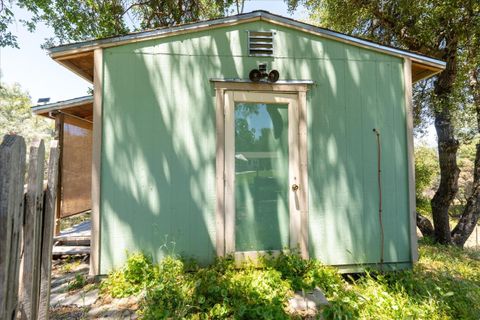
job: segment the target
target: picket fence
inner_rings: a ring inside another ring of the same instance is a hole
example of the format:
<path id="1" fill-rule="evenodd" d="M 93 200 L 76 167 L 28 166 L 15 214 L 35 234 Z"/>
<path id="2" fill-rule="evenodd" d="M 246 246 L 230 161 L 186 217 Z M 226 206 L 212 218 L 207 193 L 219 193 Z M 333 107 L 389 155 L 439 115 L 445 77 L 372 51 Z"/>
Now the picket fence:
<path id="1" fill-rule="evenodd" d="M 52 246 L 53 238 L 57 188 L 59 152 L 58 141 L 52 141 L 49 154 L 48 171 L 46 182 L 44 182 L 45 168 L 45 146 L 42 140 L 33 142 L 28 154 L 28 166 L 25 141 L 23 137 L 16 135 L 5 135 L 0 146 L 0 319 L 48 319 L 48 314 L 50 291 Z"/>

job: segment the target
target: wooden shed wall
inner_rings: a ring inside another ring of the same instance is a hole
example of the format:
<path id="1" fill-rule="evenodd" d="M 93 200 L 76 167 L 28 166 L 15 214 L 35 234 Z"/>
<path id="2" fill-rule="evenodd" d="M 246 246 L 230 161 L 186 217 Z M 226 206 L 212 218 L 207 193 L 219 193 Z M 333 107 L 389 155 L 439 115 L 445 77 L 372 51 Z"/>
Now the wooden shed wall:
<path id="1" fill-rule="evenodd" d="M 385 244 L 385 262 L 410 263 L 410 249 L 408 207 L 408 183 L 403 64 L 401 59 L 263 22 L 251 22 L 245 24 L 104 49 L 103 130 L 101 188 L 101 274 L 124 262 L 127 251 L 144 251 L 159 259 L 170 253 L 192 256 L 206 263 L 213 261 L 215 253 L 215 93 L 210 78 L 247 78 L 250 70 L 263 61 L 279 71 L 282 79 L 307 79 L 316 81 L 308 93 L 308 136 L 310 243 L 310 256 L 335 265 L 350 265 L 379 262 L 380 234 L 378 220 L 378 200 L 375 128 L 379 129 L 382 138 Z M 247 30 L 275 30 L 275 58 L 248 57 Z"/>

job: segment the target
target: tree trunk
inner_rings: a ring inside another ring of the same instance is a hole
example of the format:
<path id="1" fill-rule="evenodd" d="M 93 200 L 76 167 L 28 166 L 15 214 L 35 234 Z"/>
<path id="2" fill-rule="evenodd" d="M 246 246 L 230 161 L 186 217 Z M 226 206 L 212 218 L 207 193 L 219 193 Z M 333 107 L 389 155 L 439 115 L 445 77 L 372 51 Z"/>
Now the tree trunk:
<path id="1" fill-rule="evenodd" d="M 424 237 L 433 237 L 434 235 L 434 229 L 429 219 L 423 216 L 419 213 L 417 211 L 416 216 L 416 224 L 419 229 Z"/>
<path id="2" fill-rule="evenodd" d="M 440 170 L 440 183 L 438 189 L 431 201 L 434 229 L 435 227 L 435 240 L 441 244 L 451 244 L 451 235 L 449 221 L 449 208 L 458 190 L 458 179 L 460 171 L 457 165 L 457 151 L 460 143 L 454 138 L 454 128 L 451 117 L 452 101 L 453 88 L 456 76 L 456 52 L 453 50 L 443 57 L 447 62 L 446 69 L 439 75 L 435 85 L 434 90 L 438 103 L 434 109 L 435 125 L 438 141 L 438 147 Z"/>
<path id="3" fill-rule="evenodd" d="M 452 240 L 454 244 L 463 247 L 465 243 L 473 231 L 480 217 L 480 144 L 477 142 L 476 149 L 476 153 L 474 165 L 474 174 L 471 194 L 467 201 L 467 203 L 457 225 L 452 231 Z M 477 121 L 477 129 L 480 134 L 480 88 L 479 71 L 475 66 L 470 75 L 470 87 L 473 98 L 473 103 L 475 104 Z"/>

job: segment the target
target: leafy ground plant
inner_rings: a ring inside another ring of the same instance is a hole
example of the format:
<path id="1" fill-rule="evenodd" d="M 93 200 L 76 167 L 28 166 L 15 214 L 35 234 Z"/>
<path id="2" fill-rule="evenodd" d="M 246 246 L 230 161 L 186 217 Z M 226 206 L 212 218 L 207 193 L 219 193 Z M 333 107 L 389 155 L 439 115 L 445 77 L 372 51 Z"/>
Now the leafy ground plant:
<path id="1" fill-rule="evenodd" d="M 325 294 L 331 304 L 321 310 L 324 319 L 480 319 L 480 252 L 423 243 L 420 247 L 420 260 L 412 270 L 384 273 L 366 273 L 355 278 L 340 275 L 335 268 L 325 266 L 314 260 L 304 260 L 294 254 L 286 254 L 265 259 L 255 266 L 247 264 L 238 269 L 231 258 L 219 259 L 207 268 L 173 257 L 166 257 L 159 265 L 152 263 L 151 259 L 141 254 L 130 255 L 124 267 L 111 273 L 102 284 L 102 292 L 117 298 L 144 293 L 139 314 L 143 319 L 287 319 L 296 317 L 288 313 L 288 299 L 294 291 L 319 287 Z"/>
<path id="2" fill-rule="evenodd" d="M 70 291 L 82 288 L 87 284 L 87 281 L 83 274 L 76 274 L 74 279 L 68 283 L 68 285 L 67 290 Z"/>

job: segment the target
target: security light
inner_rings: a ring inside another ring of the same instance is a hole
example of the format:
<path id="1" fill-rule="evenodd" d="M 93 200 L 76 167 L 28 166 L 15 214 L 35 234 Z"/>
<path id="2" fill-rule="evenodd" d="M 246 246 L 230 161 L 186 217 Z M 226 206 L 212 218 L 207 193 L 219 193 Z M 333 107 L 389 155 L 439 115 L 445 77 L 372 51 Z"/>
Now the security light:
<path id="1" fill-rule="evenodd" d="M 278 81 L 279 77 L 279 72 L 276 70 L 271 70 L 268 74 L 267 69 L 267 64 L 259 64 L 258 69 L 254 69 L 250 71 L 249 75 L 249 79 L 253 82 L 259 82 L 263 79 L 265 79 L 269 82 L 275 83 L 274 82 Z"/>

